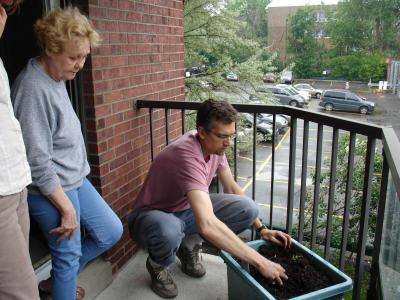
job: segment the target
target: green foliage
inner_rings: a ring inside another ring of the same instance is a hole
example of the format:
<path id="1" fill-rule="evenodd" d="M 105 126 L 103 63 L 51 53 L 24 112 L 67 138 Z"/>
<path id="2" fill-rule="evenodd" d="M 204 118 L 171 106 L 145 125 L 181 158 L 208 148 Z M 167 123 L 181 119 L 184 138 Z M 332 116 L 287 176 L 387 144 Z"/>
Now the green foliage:
<path id="1" fill-rule="evenodd" d="M 252 92 L 251 89 L 258 85 L 262 78 L 263 72 L 272 69 L 271 62 L 275 57 L 267 54 L 266 47 L 261 46 L 256 39 L 250 39 L 240 34 L 245 25 L 239 18 L 244 12 L 233 9 L 227 9 L 220 0 L 191 0 L 184 3 L 184 32 L 185 54 L 185 66 L 189 67 L 196 66 L 204 66 L 202 73 L 186 79 L 186 99 L 193 101 L 201 101 L 211 97 L 218 98 L 214 90 L 202 85 L 200 81 L 211 82 L 213 87 L 226 92 L 241 95 Z M 241 85 L 232 84 L 224 79 L 224 75 L 229 71 L 233 71 L 238 74 Z M 251 87 L 246 89 L 242 86 Z"/>
<path id="2" fill-rule="evenodd" d="M 334 58 L 330 60 L 329 65 L 331 72 L 332 77 L 344 78 L 348 80 L 354 80 L 369 81 L 370 79 L 374 82 L 384 79 L 386 74 L 386 67 L 384 54 L 382 53 L 367 54 L 363 53 L 356 53 L 351 55 L 345 56 L 341 56 Z"/>
<path id="3" fill-rule="evenodd" d="M 356 142 L 354 167 L 352 181 L 353 186 L 351 191 L 349 228 L 347 244 L 354 250 L 357 243 L 360 224 L 362 201 L 365 167 L 365 160 L 367 145 L 367 139 L 357 139 Z M 337 163 L 337 174 L 336 187 L 333 200 L 332 239 L 330 247 L 340 248 L 341 243 L 342 227 L 344 211 L 347 176 L 347 171 L 349 135 L 344 133 L 339 140 Z M 373 241 L 375 231 L 377 204 L 379 200 L 380 186 L 383 160 L 381 153 L 375 153 L 374 170 L 374 174 L 372 182 L 371 197 L 367 238 L 369 242 Z M 322 243 L 325 235 L 328 206 L 330 171 L 321 172 L 320 183 L 321 186 L 318 207 L 318 213 L 317 230 L 319 243 Z M 313 187 L 308 187 L 306 198 L 305 221 L 305 236 L 310 237 L 312 223 L 313 203 Z M 311 175 L 315 183 L 315 173 Z"/>
<path id="4" fill-rule="evenodd" d="M 297 10 L 290 20 L 288 43 L 288 51 L 292 56 L 291 60 L 294 64 L 293 70 L 298 78 L 308 78 L 321 73 L 320 66 L 320 61 L 322 46 L 317 41 L 314 36 L 315 28 L 315 14 L 312 8 L 307 6 Z"/>
<path id="5" fill-rule="evenodd" d="M 326 28 L 333 44 L 335 45 L 336 53 L 340 55 L 345 55 L 360 51 L 374 52 L 379 51 L 385 52 L 387 55 L 396 56 L 400 54 L 400 24 L 399 20 L 400 10 L 400 0 L 345 0 L 338 3 L 336 12 L 334 18 L 330 18 Z"/>
<path id="6" fill-rule="evenodd" d="M 227 2 L 227 9 L 238 13 L 238 18 L 241 22 L 237 34 L 243 38 L 247 39 L 256 40 L 261 44 L 265 44 L 267 39 L 267 28 L 268 30 L 266 7 L 271 1 L 269 0 L 231 0 Z"/>

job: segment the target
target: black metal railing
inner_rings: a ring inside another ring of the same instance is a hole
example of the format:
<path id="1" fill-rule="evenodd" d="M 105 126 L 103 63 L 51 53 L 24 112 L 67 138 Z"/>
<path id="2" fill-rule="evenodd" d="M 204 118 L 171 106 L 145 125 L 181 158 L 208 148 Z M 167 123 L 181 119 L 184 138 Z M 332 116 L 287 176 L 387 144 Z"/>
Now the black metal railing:
<path id="1" fill-rule="evenodd" d="M 287 200 L 283 208 L 286 212 L 286 220 L 282 225 L 287 232 L 303 243 L 308 242 L 311 249 L 317 251 L 323 249 L 321 254 L 326 259 L 332 261 L 332 250 L 338 251 L 338 261 L 334 263 L 343 271 L 347 252 L 351 248 L 348 242 L 351 216 L 350 209 L 352 202 L 355 163 L 360 161 L 360 157 L 356 153 L 356 139 L 366 140 L 366 156 L 361 158 L 365 163 L 359 224 L 356 243 L 351 250 L 356 253 L 355 264 L 353 299 L 360 299 L 364 271 L 367 244 L 371 244 L 372 254 L 368 298 L 373 299 L 382 297 L 383 290 L 380 275 L 380 264 L 382 232 L 386 218 L 385 207 L 389 173 L 396 195 L 400 195 L 400 162 L 394 158 L 400 153 L 400 145 L 393 129 L 367 124 L 329 115 L 286 106 L 278 106 L 243 104 L 233 104 L 239 113 L 249 113 L 253 115 L 254 125 L 257 121 L 256 116 L 260 113 L 273 114 L 273 132 L 275 133 L 277 115 L 282 114 L 290 117 L 290 126 L 289 153 L 287 170 Z M 180 111 L 182 135 L 187 129 L 185 121 L 186 111 L 197 111 L 201 103 L 194 102 L 136 100 L 136 108 L 149 108 L 151 154 L 154 158 L 153 111 L 164 110 L 165 146 L 170 142 L 169 125 L 169 114 L 175 110 Z M 334 204 L 337 188 L 337 162 L 339 137 L 346 134 L 349 136 L 344 197 L 342 215 L 337 217 L 333 213 Z M 265 215 L 270 227 L 276 226 L 277 219 L 276 206 L 277 191 L 276 186 L 277 140 L 272 138 L 270 160 L 270 185 L 268 211 Z M 370 212 L 372 185 L 374 176 L 380 177 L 380 193 L 378 204 L 374 242 L 368 240 L 368 226 L 371 221 Z M 321 218 L 320 204 L 322 184 L 322 171 L 326 164 L 329 171 L 329 179 L 326 210 L 323 214 L 326 220 L 324 231 L 319 230 L 317 225 Z M 256 183 L 258 175 L 256 162 L 257 156 L 257 128 L 253 125 L 252 136 L 251 196 L 257 202 Z M 342 219 L 339 245 L 335 250 L 332 246 L 333 217 Z M 240 134 L 234 139 L 233 156 L 234 178 L 238 179 L 238 142 L 240 142 Z M 305 233 L 306 204 L 312 202 L 311 229 Z M 381 150 L 383 157 L 383 166 L 378 175 L 374 169 L 375 153 Z M 314 158 L 310 146 L 311 140 L 316 140 L 315 149 L 315 162 L 310 163 L 310 157 Z M 299 178 L 296 177 L 296 161 L 301 161 L 301 168 Z M 325 162 L 323 149 L 328 147 L 329 155 Z M 301 158 L 296 157 L 297 150 L 301 151 Z M 307 169 L 314 168 L 312 177 Z M 331 136 L 329 140 L 324 142 L 324 136 Z M 316 134 L 311 133 L 316 126 Z M 295 182 L 298 178 L 300 187 Z"/>

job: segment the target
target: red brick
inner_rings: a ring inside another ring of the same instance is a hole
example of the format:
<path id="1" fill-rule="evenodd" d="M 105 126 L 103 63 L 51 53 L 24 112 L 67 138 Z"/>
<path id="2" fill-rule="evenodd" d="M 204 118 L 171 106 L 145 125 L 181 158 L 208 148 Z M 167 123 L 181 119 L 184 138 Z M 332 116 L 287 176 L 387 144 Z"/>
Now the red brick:
<path id="1" fill-rule="evenodd" d="M 87 129 L 88 151 L 91 163 L 93 177 L 96 186 L 124 223 L 125 233 L 121 241 L 106 253 L 113 265 L 113 271 L 117 271 L 133 254 L 137 249 L 137 245 L 132 242 L 126 230 L 126 218 L 145 178 L 151 163 L 149 121 L 149 111 L 145 109 L 135 110 L 134 103 L 137 99 L 170 100 L 184 100 L 184 72 L 183 10 L 182 1 L 174 0 L 89 0 L 88 13 L 94 25 L 99 31 L 103 40 L 100 47 L 92 50 L 91 58 L 87 63 L 83 73 L 84 87 L 87 121 L 86 125 Z M 154 153 L 156 156 L 165 145 L 165 114 L 162 108 L 153 112 Z M 170 143 L 181 134 L 181 118 L 180 111 L 168 111 Z"/>

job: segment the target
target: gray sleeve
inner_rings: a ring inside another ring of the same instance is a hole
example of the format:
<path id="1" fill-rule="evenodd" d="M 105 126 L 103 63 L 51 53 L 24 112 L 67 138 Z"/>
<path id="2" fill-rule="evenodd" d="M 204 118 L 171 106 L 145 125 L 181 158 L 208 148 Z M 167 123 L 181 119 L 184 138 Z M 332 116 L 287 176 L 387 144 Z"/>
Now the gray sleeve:
<path id="1" fill-rule="evenodd" d="M 15 114 L 20 123 L 26 148 L 28 161 L 31 168 L 32 178 L 32 185 L 38 187 L 43 195 L 48 195 L 54 192 L 56 188 L 60 183 L 59 179 L 54 169 L 52 161 L 52 150 L 53 144 L 52 133 L 53 123 L 56 119 L 50 104 L 51 103 L 42 90 L 40 86 L 34 86 L 31 84 L 26 85 L 21 81 L 13 87 L 12 96 Z"/>

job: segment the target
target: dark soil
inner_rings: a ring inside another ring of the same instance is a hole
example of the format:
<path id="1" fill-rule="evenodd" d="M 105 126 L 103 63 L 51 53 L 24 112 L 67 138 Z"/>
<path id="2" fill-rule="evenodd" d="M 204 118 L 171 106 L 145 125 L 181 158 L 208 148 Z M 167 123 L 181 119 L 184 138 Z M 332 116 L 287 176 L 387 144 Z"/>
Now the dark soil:
<path id="1" fill-rule="evenodd" d="M 288 299 L 312 292 L 335 284 L 327 275 L 313 265 L 307 257 L 305 257 L 299 252 L 292 248 L 288 249 L 277 247 L 272 247 L 263 245 L 259 248 L 258 252 L 268 259 L 281 265 L 285 269 L 289 279 L 281 286 L 278 284 L 273 284 L 268 282 L 254 267 L 250 266 L 250 274 L 270 293 L 277 299 Z"/>

